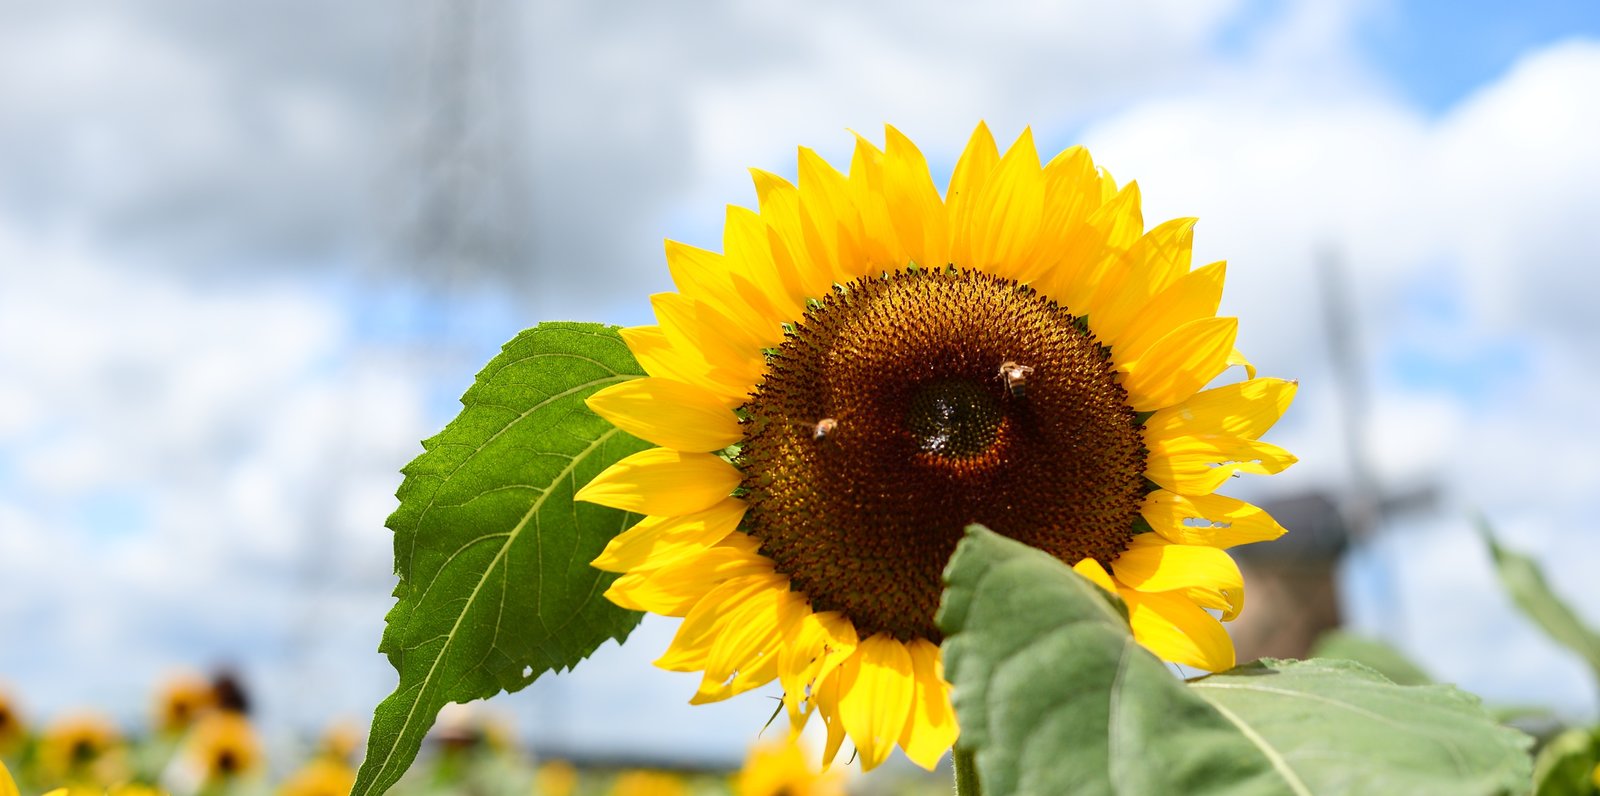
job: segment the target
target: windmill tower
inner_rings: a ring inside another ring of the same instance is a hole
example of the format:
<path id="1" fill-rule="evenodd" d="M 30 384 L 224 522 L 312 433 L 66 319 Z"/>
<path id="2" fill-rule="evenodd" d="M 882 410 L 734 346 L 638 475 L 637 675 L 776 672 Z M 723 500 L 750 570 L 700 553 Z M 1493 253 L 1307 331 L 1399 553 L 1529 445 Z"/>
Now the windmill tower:
<path id="1" fill-rule="evenodd" d="M 426 298 L 385 305 L 384 324 L 423 344 L 372 343 L 352 358 L 351 368 L 401 368 L 457 395 L 481 363 L 482 345 L 466 316 L 473 293 L 501 287 L 524 294 L 530 291 L 529 181 L 523 64 L 516 56 L 524 29 L 521 6 L 509 0 L 425 0 L 396 7 L 398 34 L 390 63 L 396 81 L 388 136 L 371 142 L 383 167 L 372 187 L 376 240 L 364 260 L 364 285 L 377 296 L 420 290 Z M 328 654 L 350 629 L 339 624 L 328 604 L 393 588 L 390 568 L 357 571 L 350 563 L 370 561 L 370 552 L 341 547 L 340 534 L 327 532 L 349 483 L 333 478 L 307 497 L 304 514 L 305 553 L 296 570 L 296 618 L 287 636 L 290 680 L 304 714 L 288 717 L 303 727 L 321 726 L 324 709 L 339 681 L 328 674 L 345 669 Z M 336 448 L 334 472 L 358 471 L 358 452 Z"/>
<path id="2" fill-rule="evenodd" d="M 399 160 L 392 176 L 394 202 L 387 239 L 393 248 L 389 263 L 432 286 L 455 291 L 534 272 L 526 266 L 530 250 L 526 102 L 516 38 L 522 27 L 521 6 L 506 0 L 429 0 L 418 6 L 420 30 L 414 95 L 399 131 Z M 529 290 L 532 284 L 510 284 L 513 289 Z"/>

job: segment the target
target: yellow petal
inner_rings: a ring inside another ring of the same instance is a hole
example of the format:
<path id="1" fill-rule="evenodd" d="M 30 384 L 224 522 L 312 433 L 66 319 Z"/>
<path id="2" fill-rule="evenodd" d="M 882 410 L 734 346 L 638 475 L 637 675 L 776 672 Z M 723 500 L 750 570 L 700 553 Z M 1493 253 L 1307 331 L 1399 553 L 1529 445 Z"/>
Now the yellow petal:
<path id="1" fill-rule="evenodd" d="M 0 796 L 19 796 L 19 792 L 16 784 L 9 771 L 1 760 L 0 763 Z"/>
<path id="2" fill-rule="evenodd" d="M 659 293 L 651 296 L 651 303 L 663 334 L 676 350 L 697 352 L 710 367 L 706 377 L 728 384 L 743 384 L 747 392 L 761 378 L 765 365 L 762 342 L 746 334 L 712 306 L 674 293 Z"/>
<path id="3" fill-rule="evenodd" d="M 1116 588 L 1111 577 L 1100 563 L 1092 558 L 1084 558 L 1072 567 L 1075 572 L 1088 579 L 1108 592 L 1115 594 Z"/>
<path id="4" fill-rule="evenodd" d="M 1140 190 L 1136 181 L 1130 181 L 1126 186 L 1119 190 L 1104 204 L 1088 217 L 1088 224 L 1103 230 L 1105 246 L 1119 252 L 1128 250 L 1144 233 Z M 1106 184 L 1115 185 L 1106 172 Z"/>
<path id="5" fill-rule="evenodd" d="M 998 163 L 970 209 L 968 251 L 964 262 L 999 276 L 1023 280 L 1036 273 L 1035 262 L 1039 259 L 1040 235 L 1045 199 L 1045 181 L 1030 129 L 1026 129 Z"/>
<path id="6" fill-rule="evenodd" d="M 827 733 L 823 761 L 824 769 L 832 765 L 846 735 L 844 724 L 841 718 L 840 700 L 842 676 L 838 674 L 818 681 L 813 700 L 817 711 L 823 719 Z"/>
<path id="7" fill-rule="evenodd" d="M 852 622 L 837 612 L 803 613 L 796 620 L 789 636 L 790 642 L 780 649 L 779 676 L 792 717 L 798 716 L 800 703 L 806 699 L 809 685 L 814 695 L 816 684 L 832 679 L 836 668 L 853 655 L 859 641 Z"/>
<path id="8" fill-rule="evenodd" d="M 667 239 L 665 249 L 669 272 L 681 295 L 688 299 L 706 303 L 714 307 L 746 335 L 765 344 L 782 340 L 781 325 L 769 322 L 771 309 L 760 292 L 738 289 L 748 284 L 749 276 L 745 261 Z"/>
<path id="9" fill-rule="evenodd" d="M 680 516 L 702 511 L 725 499 L 742 480 L 742 475 L 734 466 L 713 454 L 684 452 L 663 448 L 653 448 L 627 456 L 603 471 L 576 493 L 573 499 L 595 503 L 637 513 L 664 516 Z"/>
<path id="10" fill-rule="evenodd" d="M 762 669 L 775 670 L 776 650 L 779 643 L 780 616 L 793 605 L 786 583 L 780 588 L 771 588 L 752 593 L 740 602 L 727 606 L 727 620 L 718 633 L 706 658 L 702 683 L 690 704 L 702 704 L 722 700 L 764 683 L 747 676 L 730 683 L 736 674 Z"/>
<path id="11" fill-rule="evenodd" d="M 1154 654 L 1163 659 L 1207 671 L 1221 671 L 1232 667 L 1236 660 L 1231 640 L 1219 622 L 1184 596 L 1170 593 L 1146 593 L 1124 588 L 1121 594 L 1128 607 L 1130 623 L 1135 639 Z"/>
<path id="12" fill-rule="evenodd" d="M 972 267 L 976 264 L 971 261 L 971 244 L 973 236 L 972 220 L 983 188 L 999 161 L 999 154 L 992 135 L 986 125 L 980 121 L 956 164 L 945 199 L 948 215 L 951 241 L 950 256 L 951 262 L 960 267 Z"/>
<path id="13" fill-rule="evenodd" d="M 884 167 L 884 198 L 897 237 L 911 261 L 926 268 L 940 268 L 949 263 L 949 236 L 946 209 L 933 182 L 924 156 L 911 141 L 893 127 L 886 127 L 886 145 Z"/>
<path id="14" fill-rule="evenodd" d="M 860 756 L 863 770 L 870 771 L 885 760 L 898 742 L 912 706 L 915 691 L 910 654 L 903 643 L 883 632 L 863 641 L 856 651 L 839 669 L 840 684 L 839 703 L 840 718 Z"/>
<path id="15" fill-rule="evenodd" d="M 1128 394 L 1130 405 L 1135 411 L 1151 411 L 1186 400 L 1225 369 L 1227 357 L 1232 350 L 1237 330 L 1237 318 L 1206 318 L 1186 324 L 1165 336 L 1138 360 L 1121 364 L 1118 369 L 1125 374 L 1123 385 Z"/>
<path id="16" fill-rule="evenodd" d="M 723 405 L 731 408 L 739 406 L 748 400 L 749 385 L 712 378 L 710 365 L 692 349 L 676 349 L 658 326 L 643 326 L 620 329 L 619 333 L 640 365 L 652 376 L 672 379 L 684 383 L 701 385 L 714 394 Z"/>
<path id="17" fill-rule="evenodd" d="M 739 533 L 698 556 L 677 562 L 659 569 L 630 572 L 617 579 L 605 593 L 607 598 L 621 607 L 671 616 L 685 616 L 722 581 L 749 575 L 768 575 L 772 573 L 772 562 L 756 552 L 756 543 Z"/>
<path id="18" fill-rule="evenodd" d="M 904 267 L 909 260 L 900 244 L 886 204 L 884 177 L 884 153 L 861 135 L 855 133 L 856 143 L 847 179 L 851 200 L 860 213 L 862 254 L 873 272 Z"/>
<path id="19" fill-rule="evenodd" d="M 1122 257 L 1114 278 L 1106 279 L 1091 301 L 1094 311 L 1092 322 L 1095 334 L 1105 343 L 1115 348 L 1134 330 L 1134 320 L 1155 296 L 1188 270 L 1189 254 L 1196 218 L 1179 218 L 1160 224 L 1140 238 Z"/>
<path id="20" fill-rule="evenodd" d="M 602 390 L 590 396 L 585 402 L 588 407 L 614 425 L 635 436 L 658 445 L 683 451 L 704 452 L 720 450 L 742 439 L 743 435 L 736 416 L 716 395 L 700 387 L 665 378 L 649 377 L 624 382 Z"/>
<path id="21" fill-rule="evenodd" d="M 722 541 L 735 531 L 747 508 L 744 501 L 728 497 L 704 511 L 682 516 L 647 516 L 627 531 L 613 538 L 591 565 L 604 571 L 625 572 L 636 569 L 655 569 L 704 550 Z"/>
<path id="22" fill-rule="evenodd" d="M 726 623 L 730 607 L 738 605 L 755 593 L 774 589 L 774 582 L 787 582 L 784 578 L 774 573 L 758 573 L 725 580 L 708 591 L 686 614 L 666 652 L 653 664 L 665 670 L 684 672 L 702 670 L 720 630 Z"/>
<path id="23" fill-rule="evenodd" d="M 1225 435 L 1197 435 L 1145 441 L 1148 448 L 1146 476 L 1160 487 L 1186 496 L 1207 495 L 1214 491 L 1237 472 L 1268 475 L 1278 473 L 1295 463 L 1298 459 L 1280 447 L 1264 442 Z"/>
<path id="24" fill-rule="evenodd" d="M 1179 327 L 1192 321 L 1215 316 L 1221 299 L 1226 273 L 1226 262 L 1218 261 L 1183 275 L 1147 301 L 1114 342 L 1114 356 L 1120 361 L 1133 361 L 1144 355 L 1156 342 Z"/>
<path id="25" fill-rule="evenodd" d="M 859 212 L 851 200 L 847 179 L 809 148 L 799 147 L 799 195 L 803 235 L 819 270 L 827 267 L 834 282 L 847 283 L 867 270 L 859 244 L 861 233 Z"/>
<path id="26" fill-rule="evenodd" d="M 1091 213 L 1087 219 L 1059 242 L 1061 262 L 1073 265 L 1040 276 L 1038 287 L 1078 316 L 1090 316 L 1091 327 L 1098 308 L 1092 299 L 1104 292 L 1102 288 L 1109 280 L 1122 278 L 1117 269 L 1123 252 L 1136 241 L 1143 232 L 1138 183 L 1130 183 L 1125 189 L 1112 195 Z"/>
<path id="27" fill-rule="evenodd" d="M 1204 545 L 1221 548 L 1242 544 L 1274 540 L 1286 532 L 1266 511 L 1249 503 L 1229 497 L 1212 494 L 1186 497 L 1163 489 L 1151 492 L 1145 499 L 1142 515 L 1155 532 L 1175 543 Z"/>
<path id="28" fill-rule="evenodd" d="M 769 308 L 764 318 L 772 322 L 766 332 L 773 345 L 782 340 L 781 321 L 800 317 L 807 297 L 806 288 L 796 270 L 788 265 L 793 262 L 786 255 L 782 268 L 774 251 L 775 234 L 761 216 L 745 208 L 730 205 L 727 209 L 724 225 L 724 247 L 728 258 L 743 262 L 744 275 L 734 277 L 734 288 L 753 307 L 764 305 Z"/>
<path id="29" fill-rule="evenodd" d="M 1256 378 L 1257 374 L 1257 369 L 1241 352 L 1236 349 L 1230 353 L 1227 362 L 1228 367 L 1241 366 L 1246 370 L 1247 378 L 1252 379 Z"/>
<path id="30" fill-rule="evenodd" d="M 1155 412 L 1145 423 L 1146 439 L 1194 434 L 1228 434 L 1250 439 L 1258 438 L 1275 424 L 1291 403 L 1297 391 L 1297 382 L 1274 378 L 1256 378 L 1199 392 L 1181 403 Z"/>
<path id="31" fill-rule="evenodd" d="M 1237 565 L 1226 552 L 1214 547 L 1173 544 L 1157 534 L 1147 533 L 1135 536 L 1130 545 L 1111 565 L 1116 579 L 1125 586 L 1141 592 L 1163 592 L 1182 591 L 1204 606 L 1216 608 L 1225 612 L 1224 621 L 1232 620 L 1242 606 L 1233 600 L 1243 595 L 1243 579 Z"/>
<path id="32" fill-rule="evenodd" d="M 958 735 L 958 727 L 950 697 L 949 684 L 944 680 L 939 647 L 924 639 L 916 639 L 906 644 L 911 659 L 915 690 L 912 709 L 899 742 L 907 757 L 923 768 L 933 770 L 945 753 L 951 749 Z"/>

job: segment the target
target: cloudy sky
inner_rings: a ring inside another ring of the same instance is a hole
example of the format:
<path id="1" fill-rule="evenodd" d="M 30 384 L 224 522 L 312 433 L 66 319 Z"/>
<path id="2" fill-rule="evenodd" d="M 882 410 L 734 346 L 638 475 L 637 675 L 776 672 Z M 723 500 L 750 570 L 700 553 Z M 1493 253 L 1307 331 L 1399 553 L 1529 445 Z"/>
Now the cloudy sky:
<path id="1" fill-rule="evenodd" d="M 724 2 L 689 13 L 657 3 L 395 3 L 11 2 L 0 5 L 0 673 L 36 715 L 87 704 L 139 719 L 151 684 L 169 668 L 233 661 L 253 679 L 268 719 L 287 729 L 343 714 L 363 721 L 394 680 L 375 648 L 392 583 L 387 516 L 401 465 L 454 413 L 455 399 L 502 341 L 545 318 L 647 323 L 649 293 L 669 288 L 660 245 L 665 236 L 716 248 L 724 204 L 753 204 L 747 165 L 791 174 L 798 143 L 845 165 L 853 128 L 875 138 L 890 121 L 921 143 L 941 182 L 979 118 L 1006 141 L 1030 124 L 1044 151 L 1083 143 L 1121 179 L 1138 178 L 1150 220 L 1199 215 L 1196 261 L 1230 260 L 1226 310 L 1241 317 L 1241 345 L 1267 373 L 1301 378 L 1300 400 L 1275 434 L 1303 463 L 1269 482 L 1241 485 L 1254 497 L 1342 485 L 1347 472 L 1317 295 L 1319 252 L 1343 262 L 1354 307 L 1349 323 L 1373 397 L 1365 441 L 1386 487 L 1441 486 L 1440 511 L 1399 524 L 1355 556 L 1345 575 L 1351 621 L 1390 638 L 1438 675 L 1490 697 L 1594 716 L 1596 695 L 1578 665 L 1521 623 L 1497 589 L 1465 517 L 1479 508 L 1598 624 L 1600 541 L 1586 503 L 1600 493 L 1599 434 L 1582 413 L 1600 385 L 1593 307 L 1600 293 L 1600 130 L 1600 11 L 1593 3 L 1381 2 L 1226 0 L 956 4 L 818 2 L 793 11 L 758 2 Z M 628 645 L 502 703 L 534 742 L 729 758 L 771 709 L 760 697 L 689 710 L 692 678 L 649 669 L 674 627 L 648 620 Z"/>

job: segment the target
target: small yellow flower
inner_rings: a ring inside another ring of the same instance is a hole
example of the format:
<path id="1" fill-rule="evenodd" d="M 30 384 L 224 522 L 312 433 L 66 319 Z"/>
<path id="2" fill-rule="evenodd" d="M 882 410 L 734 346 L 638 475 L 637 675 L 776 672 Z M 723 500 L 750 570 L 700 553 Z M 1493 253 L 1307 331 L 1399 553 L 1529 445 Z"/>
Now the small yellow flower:
<path id="1" fill-rule="evenodd" d="M 263 754 L 256 733 L 245 716 L 231 711 L 223 711 L 207 715 L 198 721 L 189 742 L 186 754 L 190 762 L 198 769 L 204 782 L 211 783 L 229 781 L 257 773 L 263 767 Z"/>
<path id="2" fill-rule="evenodd" d="M 192 673 L 181 673 L 172 676 L 162 684 L 157 693 L 154 707 L 155 727 L 163 733 L 176 733 L 188 730 L 200 716 L 215 706 L 215 693 L 211 684 L 207 679 Z"/>
<path id="3" fill-rule="evenodd" d="M 1591 773 L 1591 779 L 1596 789 L 1600 789 L 1600 765 L 1597 765 Z"/>
<path id="4" fill-rule="evenodd" d="M 6 754 L 21 743 L 26 733 L 25 727 L 19 709 L 5 690 L 0 687 L 0 754 Z"/>
<path id="5" fill-rule="evenodd" d="M 167 796 L 164 792 L 151 786 L 140 784 L 125 784 L 107 788 L 104 792 L 94 788 L 82 787 L 61 788 L 48 792 L 43 796 L 103 796 L 147 796 Z"/>
<path id="6" fill-rule="evenodd" d="M 341 761 L 324 757 L 314 761 L 307 765 L 285 782 L 279 791 L 279 796 L 348 796 L 355 782 L 356 772 L 347 764 Z"/>
<path id="7" fill-rule="evenodd" d="M 124 779 L 126 766 L 121 753 L 121 736 L 109 719 L 93 713 L 81 713 L 61 718 L 46 728 L 39 750 L 40 772 L 46 781 L 79 785 L 104 785 Z"/>
<path id="8" fill-rule="evenodd" d="M 737 778 L 736 796 L 841 796 L 845 793 L 838 770 L 817 772 L 811 768 L 801 747 L 792 740 L 753 746 L 743 768 Z"/>
<path id="9" fill-rule="evenodd" d="M 682 776 L 670 772 L 641 770 L 626 772 L 617 777 L 610 792 L 610 796 L 686 796 L 689 791 Z"/>
<path id="10" fill-rule="evenodd" d="M 321 757 L 339 761 L 347 764 L 356 759 L 362 742 L 361 730 L 350 722 L 338 721 L 328 726 L 318 744 L 316 755 Z"/>
<path id="11" fill-rule="evenodd" d="M 536 774 L 537 794 L 541 796 L 570 796 L 575 792 L 578 778 L 578 773 L 575 767 L 568 761 L 556 759 L 547 761 L 538 767 Z"/>

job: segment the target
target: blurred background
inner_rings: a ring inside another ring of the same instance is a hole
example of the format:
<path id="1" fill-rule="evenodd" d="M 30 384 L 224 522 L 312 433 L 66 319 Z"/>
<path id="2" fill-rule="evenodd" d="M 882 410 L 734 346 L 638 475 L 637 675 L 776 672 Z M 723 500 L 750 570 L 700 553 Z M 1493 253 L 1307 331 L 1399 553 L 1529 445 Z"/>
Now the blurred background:
<path id="1" fill-rule="evenodd" d="M 1469 521 L 1480 510 L 1591 620 L 1600 621 L 1600 538 L 1588 503 L 1600 497 L 1600 430 L 1586 414 L 1600 386 L 1600 147 L 1600 6 L 1591 1 L 1295 0 L 1138 0 L 1131 2 L 696 4 L 405 0 L 112 3 L 4 0 L 0 4 L 0 679 L 35 718 L 92 705 L 131 725 L 148 716 L 152 686 L 173 669 L 226 665 L 250 686 L 259 725 L 274 733 L 313 732 L 340 717 L 362 725 L 396 678 L 376 648 L 394 581 L 387 517 L 402 465 L 457 411 L 456 399 L 502 342 L 544 319 L 649 323 L 648 293 L 669 289 L 662 238 L 719 249 L 724 204 L 755 205 L 746 166 L 794 176 L 794 146 L 809 145 L 843 168 L 856 130 L 879 142 L 889 121 L 921 144 L 941 186 L 976 121 L 986 119 L 1003 146 L 1030 124 L 1045 155 L 1080 142 L 1121 180 L 1139 179 L 1149 222 L 1198 215 L 1195 262 L 1230 261 L 1225 313 L 1241 317 L 1240 346 L 1268 374 L 1300 379 L 1299 400 L 1270 438 L 1302 459 L 1281 477 L 1237 481 L 1232 493 L 1273 504 L 1292 535 L 1250 557 L 1253 602 L 1237 632 L 1245 652 L 1303 652 L 1310 635 L 1336 621 L 1397 646 L 1434 675 L 1502 704 L 1541 705 L 1579 722 L 1595 718 L 1597 696 L 1582 668 L 1512 610 Z M 734 766 L 773 705 L 759 696 L 690 709 L 695 677 L 652 669 L 676 622 L 648 617 L 626 646 L 606 645 L 585 666 L 493 703 L 524 745 L 553 754 Z"/>

